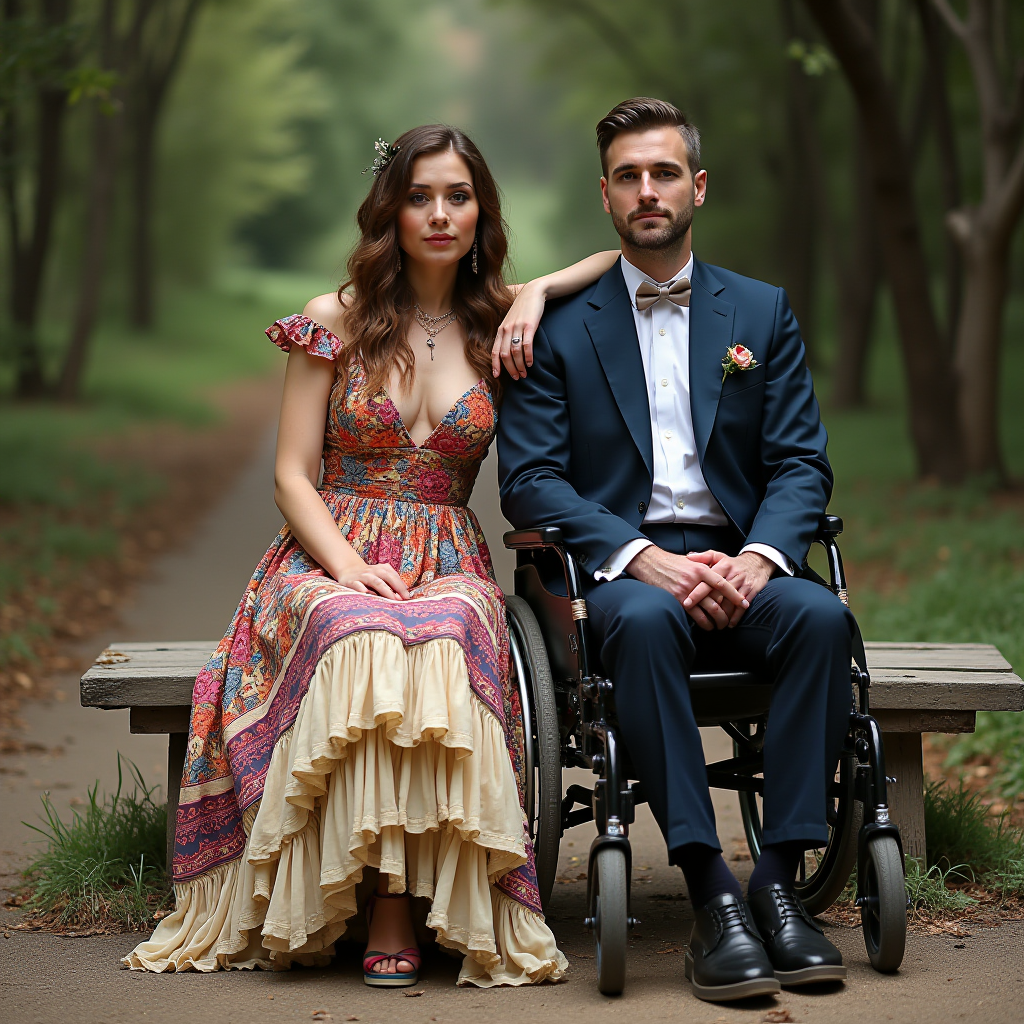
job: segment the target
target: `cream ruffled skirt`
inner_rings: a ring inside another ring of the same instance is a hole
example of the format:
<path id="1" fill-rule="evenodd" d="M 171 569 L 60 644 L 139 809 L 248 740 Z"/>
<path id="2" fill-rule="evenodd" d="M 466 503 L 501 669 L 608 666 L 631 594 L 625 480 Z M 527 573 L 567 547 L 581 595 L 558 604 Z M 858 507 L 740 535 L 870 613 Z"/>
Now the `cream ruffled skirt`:
<path id="1" fill-rule="evenodd" d="M 130 968 L 153 971 L 263 967 L 271 969 L 326 963 L 357 909 L 356 889 L 366 865 L 388 874 L 390 892 L 408 891 L 432 900 L 427 922 L 441 944 L 466 954 L 458 983 L 517 985 L 561 978 L 569 966 L 543 919 L 492 886 L 500 876 L 526 862 L 522 811 L 501 725 L 471 690 L 463 654 L 455 640 L 439 639 L 409 647 L 387 632 L 356 632 L 330 648 L 321 658 L 292 728 L 276 743 L 261 800 L 245 812 L 247 843 L 242 857 L 175 886 L 176 910 L 123 960 Z"/>

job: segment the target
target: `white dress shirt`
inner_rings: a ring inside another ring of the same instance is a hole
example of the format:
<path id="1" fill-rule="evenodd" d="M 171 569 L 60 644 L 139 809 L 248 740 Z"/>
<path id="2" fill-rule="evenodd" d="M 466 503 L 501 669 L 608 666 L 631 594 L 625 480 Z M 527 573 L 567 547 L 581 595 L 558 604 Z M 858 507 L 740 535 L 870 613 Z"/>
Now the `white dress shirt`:
<path id="1" fill-rule="evenodd" d="M 653 458 L 653 483 L 651 496 L 643 524 L 672 523 L 712 526 L 728 526 L 729 520 L 708 487 L 699 464 L 692 421 L 689 381 L 689 309 L 663 298 L 642 312 L 636 308 L 635 295 L 640 283 L 647 281 L 659 287 L 669 287 L 684 276 L 692 280 L 694 262 L 692 252 L 689 261 L 670 281 L 657 283 L 621 256 L 620 262 L 632 308 L 647 387 L 652 426 Z M 599 581 L 617 578 L 637 553 L 653 543 L 645 538 L 638 538 L 618 548 L 594 574 Z M 786 556 L 769 545 L 754 543 L 741 549 L 762 554 L 790 575 L 795 571 Z"/>

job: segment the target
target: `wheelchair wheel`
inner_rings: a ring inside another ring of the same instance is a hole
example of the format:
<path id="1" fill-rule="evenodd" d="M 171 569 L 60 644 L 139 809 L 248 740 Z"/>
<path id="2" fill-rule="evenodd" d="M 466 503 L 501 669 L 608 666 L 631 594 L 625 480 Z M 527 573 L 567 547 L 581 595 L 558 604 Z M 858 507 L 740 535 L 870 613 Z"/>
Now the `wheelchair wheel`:
<path id="1" fill-rule="evenodd" d="M 551 671 L 540 628 L 532 610 L 524 599 L 515 595 L 506 595 L 512 663 L 519 685 L 523 707 L 526 750 L 526 810 L 530 834 L 534 844 L 534 852 L 540 898 L 543 906 L 548 904 L 556 875 L 559 843 L 561 836 L 561 800 L 562 796 L 559 727 Z"/>
<path id="2" fill-rule="evenodd" d="M 894 972 L 900 967 L 905 951 L 907 923 L 907 902 L 903 861 L 898 844 L 892 836 L 881 835 L 870 839 L 865 852 L 866 863 L 861 866 L 862 891 L 858 894 L 861 907 L 861 915 L 865 945 L 872 967 L 881 972 Z"/>
<path id="3" fill-rule="evenodd" d="M 593 862 L 591 883 L 593 904 L 591 908 L 596 946 L 596 960 L 599 992 L 608 995 L 616 995 L 622 993 L 625 982 L 628 917 L 627 902 L 627 865 L 624 851 L 618 847 L 606 846 L 598 850 Z"/>
<path id="4" fill-rule="evenodd" d="M 854 770 L 852 754 L 843 754 L 840 762 L 837 783 L 828 809 L 829 839 L 823 851 L 810 851 L 802 866 L 794 888 L 811 915 L 821 914 L 835 903 L 848 883 L 857 860 L 857 840 L 863 816 L 863 807 L 854 797 Z M 760 798 L 754 792 L 739 792 L 741 815 L 751 857 L 756 864 L 762 844 L 762 828 Z M 741 752 L 738 744 L 733 741 L 737 757 Z"/>

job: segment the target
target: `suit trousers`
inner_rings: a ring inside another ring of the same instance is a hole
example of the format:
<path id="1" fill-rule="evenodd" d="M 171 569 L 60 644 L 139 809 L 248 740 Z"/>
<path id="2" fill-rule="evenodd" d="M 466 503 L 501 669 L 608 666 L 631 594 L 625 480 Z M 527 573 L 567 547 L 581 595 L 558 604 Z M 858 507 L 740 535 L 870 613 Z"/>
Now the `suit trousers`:
<path id="1" fill-rule="evenodd" d="M 830 590 L 808 579 L 776 575 L 754 598 L 736 628 L 707 632 L 699 628 L 669 592 L 626 576 L 586 588 L 591 629 L 605 674 L 611 679 L 620 734 L 670 851 L 695 841 L 720 850 L 699 731 L 691 705 L 688 681 L 692 670 L 743 670 L 757 672 L 772 688 L 764 752 L 763 842 L 802 842 L 807 849 L 827 843 L 826 800 L 848 726 L 851 703 L 850 665 L 854 618 Z M 734 553 L 742 543 L 729 528 L 658 525 L 645 530 L 658 546 L 679 554 L 711 548 Z"/>

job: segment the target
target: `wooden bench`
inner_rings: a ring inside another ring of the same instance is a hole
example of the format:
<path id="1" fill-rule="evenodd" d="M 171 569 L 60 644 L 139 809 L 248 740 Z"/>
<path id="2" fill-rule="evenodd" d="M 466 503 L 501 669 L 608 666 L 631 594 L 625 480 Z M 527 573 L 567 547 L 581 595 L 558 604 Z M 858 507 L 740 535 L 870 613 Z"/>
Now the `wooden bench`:
<path id="1" fill-rule="evenodd" d="M 973 732 L 977 711 L 1024 711 L 1024 684 L 994 645 L 876 642 L 866 644 L 871 678 L 871 708 L 884 733 L 888 775 L 896 779 L 889 789 L 891 814 L 900 827 L 906 854 L 922 859 L 925 855 L 925 835 L 921 735 L 928 732 L 949 733 Z M 216 646 L 216 641 L 115 644 L 103 652 L 81 680 L 81 705 L 108 709 L 129 708 L 131 733 L 169 734 L 167 791 L 169 809 L 176 809 L 186 748 L 191 698 L 195 677 Z M 168 815 L 168 858 L 173 850 L 174 813 Z"/>

